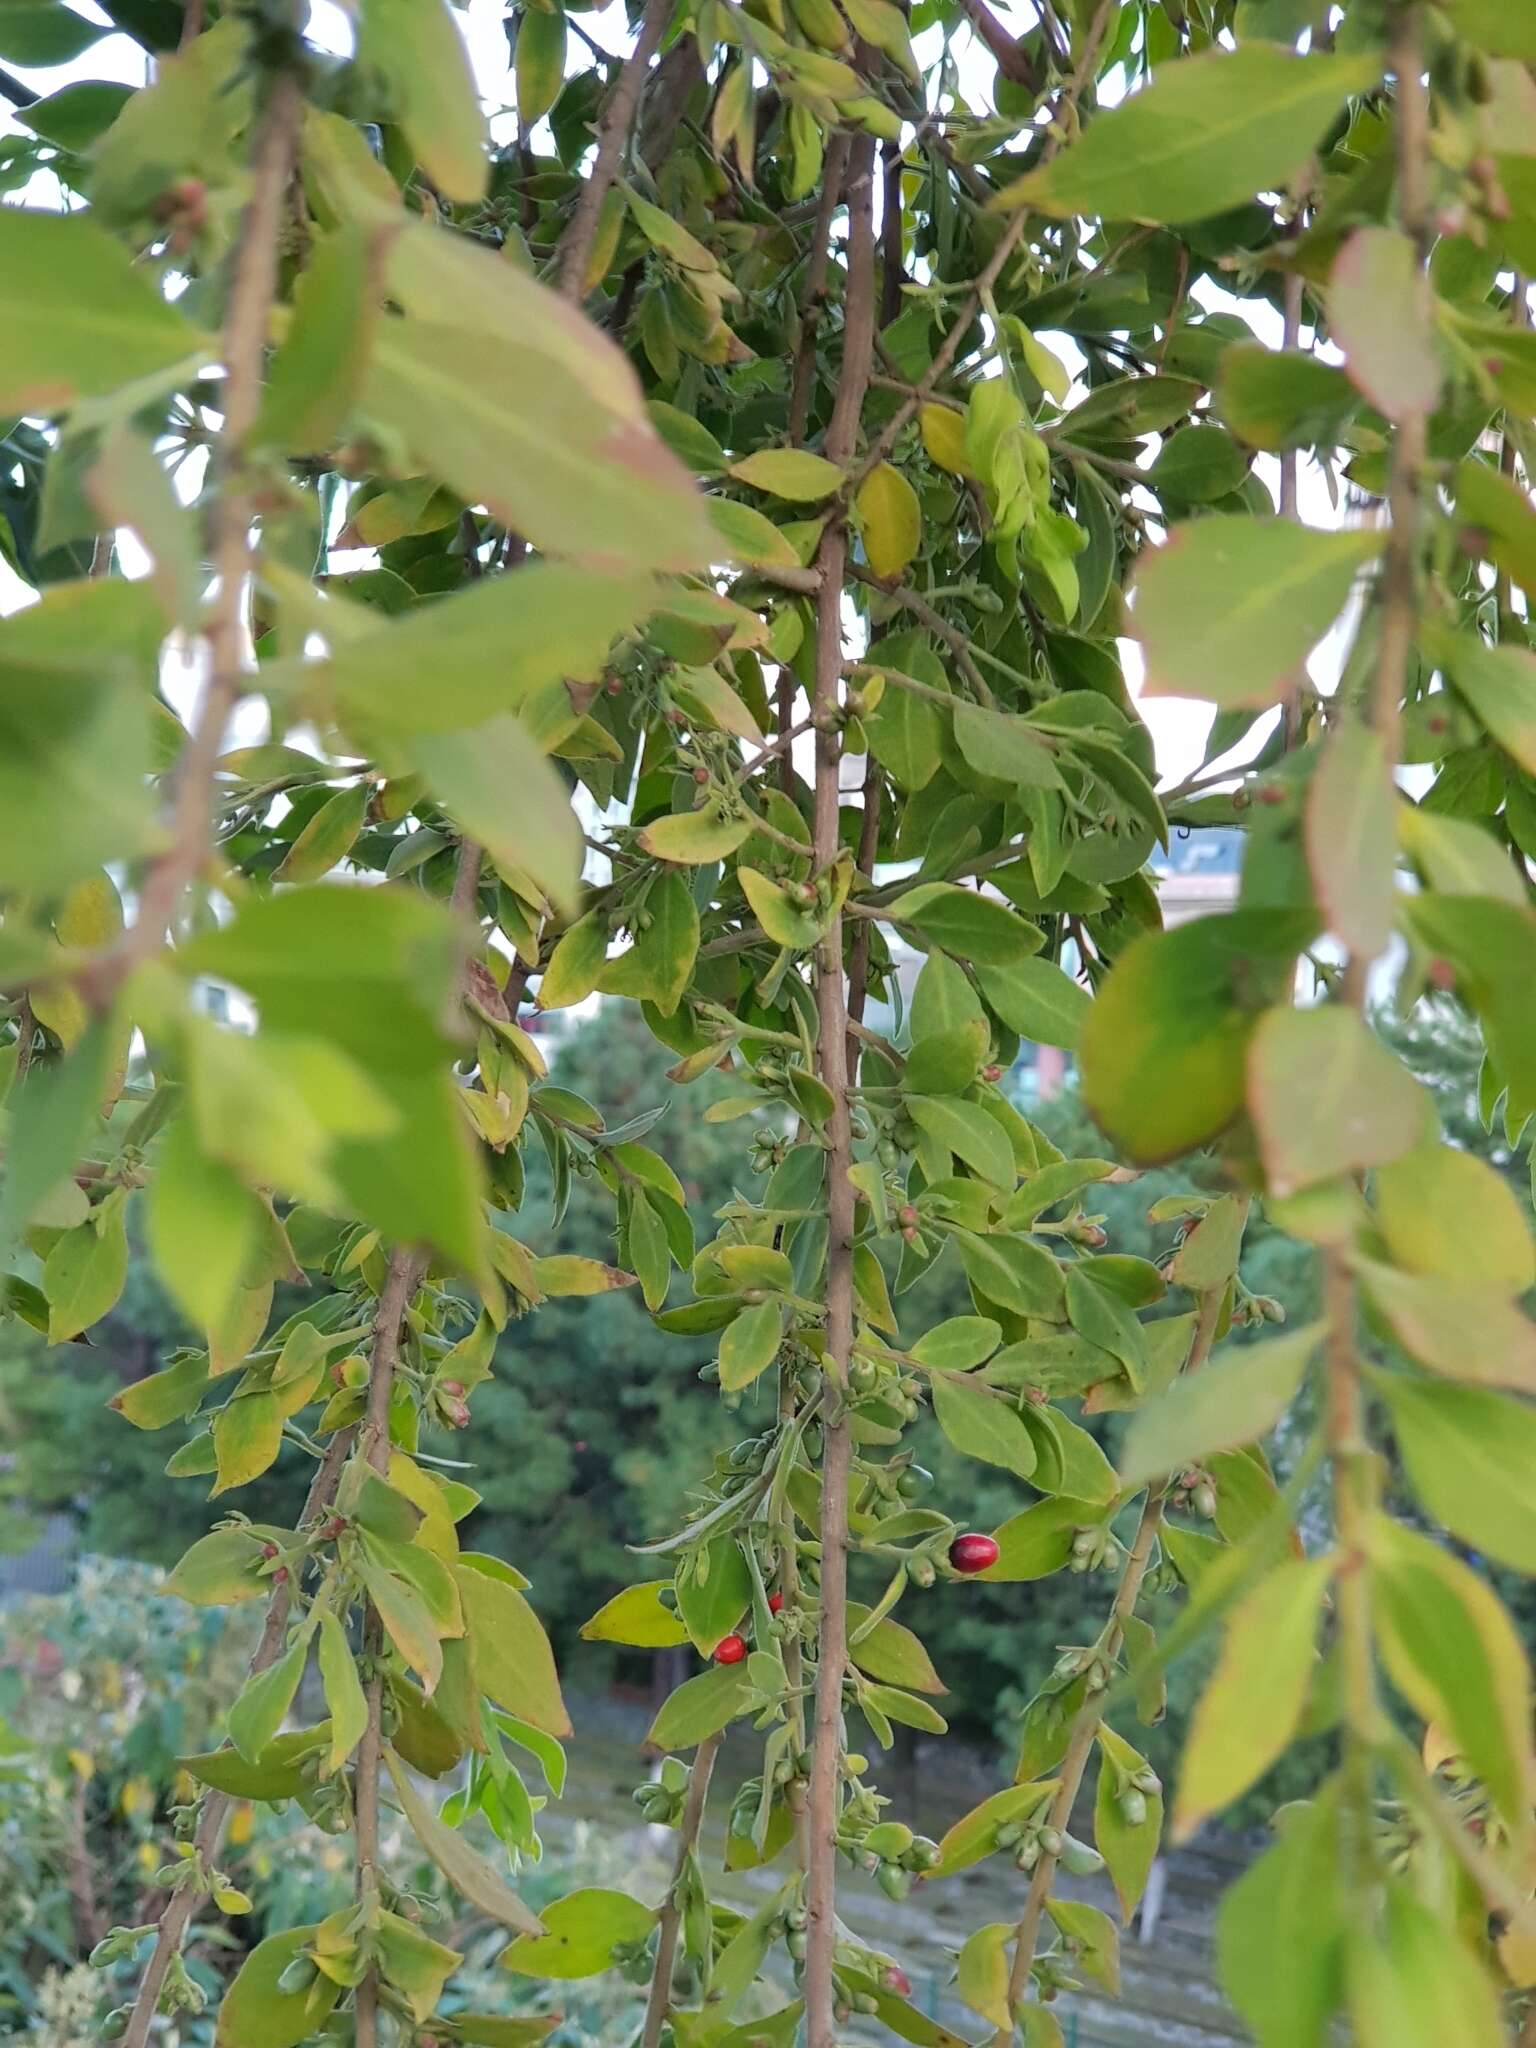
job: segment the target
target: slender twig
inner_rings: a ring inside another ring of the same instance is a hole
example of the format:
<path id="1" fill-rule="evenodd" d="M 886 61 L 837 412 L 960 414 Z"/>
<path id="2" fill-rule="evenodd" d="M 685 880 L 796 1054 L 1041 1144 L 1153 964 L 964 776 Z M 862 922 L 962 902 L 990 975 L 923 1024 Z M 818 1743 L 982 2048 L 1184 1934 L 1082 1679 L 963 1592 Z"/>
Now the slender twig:
<path id="1" fill-rule="evenodd" d="M 852 1161 L 842 916 L 835 911 L 817 954 L 818 1070 L 834 1104 L 826 1126 L 828 1210 L 824 1371 L 829 1386 L 820 1498 L 822 1556 L 812 1764 L 808 1797 L 807 1949 L 805 1979 L 807 2048 L 832 2048 L 836 2038 L 833 1989 L 836 1845 L 846 1653 L 847 1496 L 852 1450 L 846 1394 L 853 1335 L 854 1189 L 848 1174 Z M 874 320 L 873 140 L 859 136 L 850 147 L 847 186 L 849 215 L 842 363 L 825 449 L 830 460 L 847 463 L 853 452 L 873 354 Z M 842 666 L 842 608 L 848 549 L 845 519 L 834 514 L 823 536 L 819 555 L 822 583 L 817 605 L 815 706 L 818 719 L 812 841 L 818 869 L 828 870 L 838 855 L 840 739 L 837 722 Z"/>
<path id="2" fill-rule="evenodd" d="M 1287 274 L 1284 286 L 1284 323 L 1282 345 L 1288 352 L 1297 349 L 1300 339 L 1305 283 L 1300 273 Z M 1287 749 L 1295 746 L 1300 738 L 1307 672 L 1304 663 L 1287 681 L 1282 716 Z M 1296 520 L 1299 509 L 1299 450 L 1289 446 L 1280 455 L 1279 513 L 1284 518 Z"/>
<path id="3" fill-rule="evenodd" d="M 406 1311 L 423 1275 L 425 1262 L 417 1252 L 397 1249 L 391 1256 L 379 1301 L 371 1350 L 366 1410 L 358 1438 L 359 1454 L 381 1475 L 388 1471 L 389 1410 Z M 376 1612 L 370 1606 L 365 1631 L 365 1647 L 371 1654 L 371 1670 L 366 1685 L 367 1721 L 357 1752 L 354 1774 L 356 1896 L 365 1913 L 375 1905 L 378 1887 L 379 1801 L 382 1758 L 383 1634 Z M 372 1962 L 357 1987 L 354 2011 L 354 2048 L 377 2048 L 378 1972 Z"/>
<path id="4" fill-rule="evenodd" d="M 172 1893 L 157 1923 L 155 1943 L 139 1985 L 122 2048 L 145 2048 L 162 1985 L 202 1897 L 190 1884 Z M 302 1529 L 312 1524 L 330 1505 L 356 1432 L 350 1427 L 337 1431 L 312 1479 L 298 1525 Z M 274 1584 L 259 1641 L 247 1669 L 252 1678 L 274 1665 L 283 1649 L 291 1601 L 290 1580 Z M 196 1861 L 206 1867 L 214 1859 L 232 1798 L 212 1789 L 205 1794 L 193 1844 Z"/>
<path id="5" fill-rule="evenodd" d="M 207 860 L 215 818 L 215 771 L 229 717 L 244 691 L 247 669 L 243 600 L 253 557 L 251 532 L 256 510 L 252 484 L 244 472 L 245 444 L 260 407 L 269 312 L 275 295 L 284 209 L 295 157 L 304 97 L 298 75 L 290 69 L 271 76 L 253 151 L 251 197 L 239 229 L 224 330 L 223 420 L 219 442 L 220 487 L 211 511 L 211 555 L 217 586 L 205 627 L 210 669 L 201 706 L 174 770 L 168 845 L 146 871 L 134 925 L 76 981 L 91 1006 L 103 1009 L 129 973 L 163 944 L 186 889 Z"/>
<path id="6" fill-rule="evenodd" d="M 1005 25 L 982 0 L 960 0 L 961 9 L 978 37 L 990 53 L 1004 77 L 1032 93 L 1039 93 L 1041 82 L 1035 66 Z"/>
<path id="7" fill-rule="evenodd" d="M 558 278 L 562 296 L 577 302 L 584 294 L 584 284 L 602 205 L 615 178 L 628 141 L 650 63 L 674 11 L 673 0 L 648 0 L 634 46 L 623 66 L 598 123 L 596 156 L 558 249 Z"/>
<path id="8" fill-rule="evenodd" d="M 792 371 L 787 421 L 789 444 L 799 446 L 805 438 L 815 381 L 816 343 L 830 260 L 831 225 L 842 196 L 842 187 L 849 149 L 849 135 L 839 129 L 827 142 L 818 206 L 800 304 L 800 323 Z"/>
<path id="9" fill-rule="evenodd" d="M 1162 1520 L 1168 1491 L 1165 1483 L 1149 1488 L 1133 1542 L 1121 1574 L 1102 1643 L 1103 1654 L 1110 1659 L 1118 1653 L 1127 1622 L 1136 1609 Z M 1101 1694 L 1089 1694 L 1076 1716 L 1058 1773 L 1059 1783 L 1049 1810 L 1047 1825 L 1060 1832 L 1067 1829 L 1103 1717 L 1104 1703 Z M 1015 1934 L 1008 1994 L 1009 2012 L 1014 2015 L 1025 1996 L 1033 1967 L 1045 1905 L 1053 1883 L 1058 1858 L 1044 1850 L 1034 1868 Z M 1184 1369 L 1187 1374 L 1199 1371 L 1208 1359 L 1219 1319 L 1224 1290 L 1214 1289 L 1202 1295 Z M 1012 2018 L 994 2037 L 993 2048 L 1006 2048 L 1015 2035 Z"/>
<path id="10" fill-rule="evenodd" d="M 1323 1259 L 1323 1301 L 1329 1324 L 1325 1353 L 1325 1433 L 1333 1465 L 1333 1502 L 1340 1566 L 1337 1578 L 1337 1626 L 1348 1808 L 1351 1895 L 1364 1902 L 1374 1862 L 1371 1804 L 1374 1758 L 1382 1721 L 1375 1670 L 1366 1531 L 1376 1501 L 1376 1465 L 1368 1443 L 1358 1348 L 1358 1302 L 1354 1270 L 1343 1248 L 1328 1248 Z M 1396 422 L 1388 492 L 1390 520 L 1382 575 L 1377 659 L 1366 714 L 1381 743 L 1389 775 L 1399 756 L 1400 706 L 1417 629 L 1427 409 L 1406 411 Z M 1392 15 L 1388 65 L 1394 77 L 1398 213 L 1417 255 L 1417 307 L 1426 332 L 1434 323 L 1426 268 L 1430 236 L 1428 103 L 1422 75 L 1421 24 L 1417 0 L 1400 0 Z M 1371 960 L 1355 950 L 1346 954 L 1341 977 L 1342 999 L 1364 1018 Z"/>
<path id="11" fill-rule="evenodd" d="M 669 2012 L 672 1979 L 682 1916 L 680 1892 L 689 1859 L 698 1842 L 711 1777 L 723 1737 L 718 1732 L 700 1743 L 692 1766 L 686 1802 L 681 1820 L 672 1880 L 658 1918 L 658 1942 L 639 2048 L 658 2048 Z"/>
<path id="12" fill-rule="evenodd" d="M 891 600 L 913 614 L 927 630 L 943 641 L 954 656 L 958 667 L 982 705 L 992 705 L 993 695 L 977 665 L 969 636 L 949 623 L 916 591 L 907 586 L 886 584 L 863 564 L 849 564 L 848 573 L 852 579 L 880 590 Z"/>
<path id="13" fill-rule="evenodd" d="M 989 260 L 974 281 L 957 314 L 922 378 L 875 438 L 848 488 L 855 490 L 878 464 L 887 458 L 904 428 L 949 372 L 973 320 L 1019 246 L 1032 215 L 1022 206 L 1013 216 Z M 1094 75 L 1107 25 L 1117 10 L 1116 0 L 1101 0 L 1083 41 L 1083 50 L 1052 110 L 1051 123 L 1039 160 L 1042 164 L 1051 160 L 1060 145 L 1062 117 L 1076 105 Z"/>

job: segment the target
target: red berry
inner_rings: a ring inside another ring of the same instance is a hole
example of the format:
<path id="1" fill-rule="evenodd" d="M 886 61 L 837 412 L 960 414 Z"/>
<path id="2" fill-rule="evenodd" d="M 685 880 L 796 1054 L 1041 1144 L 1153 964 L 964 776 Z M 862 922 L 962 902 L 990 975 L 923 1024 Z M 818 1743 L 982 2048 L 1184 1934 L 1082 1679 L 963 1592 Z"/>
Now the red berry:
<path id="1" fill-rule="evenodd" d="M 738 1633 L 728 1634 L 717 1644 L 713 1653 L 714 1661 L 720 1664 L 732 1665 L 742 1662 L 748 1654 L 748 1647 L 744 1638 Z"/>
<path id="2" fill-rule="evenodd" d="M 912 1982 L 905 1970 L 894 1964 L 890 1964 L 882 1969 L 880 1979 L 882 1987 L 904 1998 L 910 1997 L 912 1990 Z"/>
<path id="3" fill-rule="evenodd" d="M 273 1583 L 280 1586 L 289 1582 L 290 1574 L 287 1567 L 280 1567 L 272 1575 Z"/>
<path id="4" fill-rule="evenodd" d="M 334 1515 L 327 1522 L 321 1533 L 324 1540 L 335 1541 L 345 1532 L 347 1525 L 345 1519 L 339 1515 Z"/>
<path id="5" fill-rule="evenodd" d="M 780 1592 L 774 1592 L 769 1596 L 767 1604 L 771 1614 L 777 1614 L 783 1609 L 785 1602 L 784 1595 Z"/>
<path id="6" fill-rule="evenodd" d="M 970 1575 L 986 1570 L 998 1561 L 1000 1550 L 997 1541 L 990 1535 L 972 1533 L 958 1536 L 949 1547 L 948 1558 L 953 1569 L 962 1574 Z"/>
<path id="7" fill-rule="evenodd" d="M 702 787 L 708 783 L 710 778 L 708 769 L 701 765 L 693 769 L 693 778 L 696 784 Z"/>
<path id="8" fill-rule="evenodd" d="M 462 1429 L 468 1426 L 470 1419 L 469 1409 L 463 1401 L 450 1400 L 443 1403 L 443 1413 L 450 1426 L 456 1429 Z"/>
<path id="9" fill-rule="evenodd" d="M 1001 1065 L 996 1063 L 990 1063 L 982 1069 L 983 1079 L 990 1083 L 995 1083 L 1001 1079 L 1003 1074 L 1003 1069 Z"/>
<path id="10" fill-rule="evenodd" d="M 271 1560 L 279 1555 L 277 1546 L 270 1542 L 264 1542 L 261 1547 L 261 1555 L 264 1560 Z"/>
<path id="11" fill-rule="evenodd" d="M 466 1391 L 465 1384 L 457 1380 L 443 1380 L 439 1383 L 441 1392 L 446 1396 L 457 1399 L 462 1397 Z"/>

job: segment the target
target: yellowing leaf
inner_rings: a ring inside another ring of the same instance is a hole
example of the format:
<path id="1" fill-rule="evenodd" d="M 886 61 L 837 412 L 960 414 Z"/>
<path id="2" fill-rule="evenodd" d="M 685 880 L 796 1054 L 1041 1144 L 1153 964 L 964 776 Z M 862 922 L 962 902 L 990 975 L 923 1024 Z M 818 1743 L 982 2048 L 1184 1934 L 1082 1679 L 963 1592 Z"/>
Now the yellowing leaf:
<path id="1" fill-rule="evenodd" d="M 752 487 L 793 502 L 817 502 L 832 496 L 844 483 L 844 473 L 836 464 L 807 451 L 783 448 L 761 450 L 732 464 L 728 473 L 735 479 Z"/>
<path id="2" fill-rule="evenodd" d="M 1425 1129 L 1430 1105 L 1420 1086 L 1353 1010 L 1335 1004 L 1305 1010 L 1287 1007 L 1270 1011 L 1257 1028 L 1248 1055 L 1248 1097 L 1271 1190 L 1282 1197 L 1342 1173 L 1382 1165 L 1411 1150 Z"/>
<path id="3" fill-rule="evenodd" d="M 924 449 L 935 466 L 949 473 L 966 477 L 974 475 L 966 455 L 966 418 L 963 412 L 935 403 L 926 403 L 919 408 L 919 427 Z"/>
<path id="4" fill-rule="evenodd" d="M 1174 1812 L 1175 1830 L 1187 1837 L 1203 1819 L 1233 1801 L 1262 1775 L 1295 1737 L 1316 1668 L 1316 1641 L 1325 1596 L 1334 1570 L 1333 1558 L 1278 1563 L 1232 1613 L 1219 1660 L 1191 1720 Z"/>
<path id="5" fill-rule="evenodd" d="M 922 530 L 921 511 L 917 495 L 903 474 L 888 461 L 877 464 L 860 486 L 854 502 L 865 550 L 872 571 L 884 582 L 898 578 L 919 551 Z"/>
<path id="6" fill-rule="evenodd" d="M 358 31 L 358 57 L 378 69 L 388 81 L 400 126 L 433 184 L 450 200 L 470 204 L 484 197 L 489 161 L 489 138 L 468 55 L 448 0 L 363 0 Z"/>

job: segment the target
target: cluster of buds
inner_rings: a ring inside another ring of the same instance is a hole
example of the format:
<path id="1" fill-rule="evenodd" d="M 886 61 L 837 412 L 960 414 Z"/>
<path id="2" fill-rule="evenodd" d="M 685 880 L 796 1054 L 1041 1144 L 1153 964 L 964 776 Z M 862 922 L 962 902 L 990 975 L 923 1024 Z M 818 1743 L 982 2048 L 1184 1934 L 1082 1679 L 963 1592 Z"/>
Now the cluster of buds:
<path id="1" fill-rule="evenodd" d="M 631 1796 L 646 1821 L 653 1825 L 676 1826 L 681 1819 L 684 1810 L 691 1773 L 688 1766 L 670 1756 L 663 1759 L 657 1779 L 645 1781 L 635 1787 Z"/>
<path id="2" fill-rule="evenodd" d="M 1107 1525 L 1100 1523 L 1076 1529 L 1072 1538 L 1069 1567 L 1074 1574 L 1082 1574 L 1095 1570 L 1116 1572 L 1124 1560 L 1123 1548 Z"/>
<path id="3" fill-rule="evenodd" d="M 873 1875 L 882 1892 L 895 1902 L 907 1898 L 913 1883 L 933 1869 L 939 1861 L 938 1845 L 901 1822 L 876 1820 L 871 1825 L 866 1821 L 867 1808 L 875 1802 L 875 1795 L 861 1788 L 846 1808 L 837 1833 L 838 1845 L 858 1867 Z"/>
<path id="4" fill-rule="evenodd" d="M 1231 1322 L 1238 1327 L 1256 1327 L 1266 1322 L 1280 1324 L 1286 1320 L 1285 1307 L 1273 1296 L 1253 1294 L 1242 1288 L 1239 1282 L 1239 1291 L 1232 1310 Z"/>
<path id="5" fill-rule="evenodd" d="M 656 1937 L 654 1932 L 644 1938 L 615 1944 L 610 1955 L 611 1964 L 627 1982 L 639 1985 L 648 1984 L 653 1971 Z"/>
<path id="6" fill-rule="evenodd" d="M 1169 1503 L 1173 1508 L 1194 1513 L 1207 1520 L 1213 1519 L 1217 1513 L 1218 1499 L 1216 1484 L 1210 1472 L 1201 1467 L 1192 1467 L 1179 1474 L 1169 1491 Z"/>
<path id="7" fill-rule="evenodd" d="M 1045 1822 L 1018 1820 L 998 1823 L 993 1840 L 997 1850 L 1011 1855 L 1017 1869 L 1026 1873 L 1033 1871 L 1042 1858 L 1048 1857 L 1071 1875 L 1088 1877 L 1103 1869 L 1103 1859 L 1095 1849 L 1064 1830 Z"/>

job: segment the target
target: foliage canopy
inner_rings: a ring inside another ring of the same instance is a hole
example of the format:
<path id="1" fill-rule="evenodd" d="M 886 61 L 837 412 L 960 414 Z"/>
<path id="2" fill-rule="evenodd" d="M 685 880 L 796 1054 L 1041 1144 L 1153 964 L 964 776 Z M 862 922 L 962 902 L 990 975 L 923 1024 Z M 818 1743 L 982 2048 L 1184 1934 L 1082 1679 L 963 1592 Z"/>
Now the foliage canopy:
<path id="1" fill-rule="evenodd" d="M 921 2048 L 953 2041 L 835 1913 L 843 1862 L 897 1896 L 999 1852 L 1020 1869 L 1020 1915 L 965 1942 L 959 1994 L 1000 2043 L 1051 2044 L 1061 1986 L 1116 1977 L 1114 1924 L 1052 1886 L 1104 1863 L 1129 1914 L 1163 1828 L 1164 1788 L 1128 1731 L 1159 1716 L 1163 1667 L 1201 1635 L 1221 1638 L 1170 1806 L 1184 1829 L 1241 1795 L 1307 1728 L 1336 1730 L 1337 1769 L 1227 1900 L 1220 1943 L 1231 1996 L 1270 2048 L 1320 2043 L 1341 2010 L 1363 2042 L 1499 2041 L 1532 1982 L 1530 1673 L 1505 1607 L 1456 1548 L 1386 1510 L 1378 1446 L 1392 1429 L 1426 1518 L 1513 1566 L 1530 1562 L 1531 1235 L 1500 1177 L 1442 1139 L 1429 1097 L 1366 1018 L 1371 967 L 1388 954 L 1403 1005 L 1434 987 L 1480 1020 L 1483 1106 L 1517 1144 L 1536 1105 L 1536 664 L 1527 638 L 1536 528 L 1526 489 L 1536 368 L 1524 273 L 1536 259 L 1536 45 L 1524 10 L 1496 0 L 1071 0 L 1020 37 L 975 0 L 650 0 L 616 60 L 558 0 L 516 12 L 513 139 L 493 141 L 454 14 L 438 0 L 358 0 L 354 52 L 325 55 L 284 0 L 235 9 L 105 0 L 155 61 L 141 91 L 75 82 L 23 106 L 0 221 L 8 551 L 39 601 L 0 624 L 0 982 L 8 991 L 5 1307 L 59 1345 L 83 1339 L 124 1288 L 132 1206 L 163 1284 L 204 1340 L 116 1398 L 126 1428 L 196 1425 L 166 1469 L 231 1507 L 171 1578 L 192 1604 L 260 1603 L 261 1641 L 175 1845 L 159 1918 L 103 1944 L 144 1968 L 105 2034 L 143 2048 L 155 2014 L 199 2000 L 181 1946 L 196 1911 L 241 1907 L 217 1863 L 230 1798 L 289 1800 L 354 1844 L 353 1905 L 256 1946 L 224 1993 L 217 2042 L 531 2041 L 539 2025 L 438 2007 L 461 1958 L 413 1919 L 378 1857 L 386 1801 L 523 1975 L 647 1975 L 643 2048 L 805 2036 L 820 2048 L 857 2012 Z M 534 1915 L 511 1880 L 536 1845 L 519 1755 L 556 1777 L 567 1711 L 527 1577 L 459 1540 L 476 1492 L 454 1473 L 500 1336 L 547 1301 L 633 1289 L 662 1332 L 716 1339 L 720 1394 L 756 1422 L 588 1630 L 710 1658 L 662 1707 L 654 1814 L 678 1827 L 676 1879 L 656 1908 L 589 1886 Z M 932 1844 L 889 1815 L 860 1741 L 944 1724 L 909 1593 L 1076 1569 L 1113 1580 L 1096 1640 L 1066 1651 L 1022 1717 L 1017 1778 Z M 650 1107 L 615 1125 L 550 1077 L 522 1009 L 568 1010 L 598 992 L 638 1005 L 682 1086 L 719 1071 L 765 1178 L 700 1245 Z M 1131 1169 L 1204 1153 L 1188 1192 L 1157 1204 L 1161 1263 L 1108 1246 L 1093 1200 L 1117 1158 L 1063 1155 L 996 1086 L 1021 1039 L 1076 1050 L 1089 1108 Z M 721 1731 L 746 1717 L 763 1733 L 763 1771 L 732 1809 L 730 1861 L 785 1873 L 750 1917 L 712 1898 L 695 1846 Z M 1231 912 L 1165 932 L 1146 862 L 1172 828 L 1243 823 L 1242 889 Z M 1253 1204 L 1323 1258 L 1321 1313 L 1257 1347 L 1222 1347 L 1231 1327 L 1281 1315 L 1238 1276 Z M 1140 642 L 1148 688 L 1217 706 L 1205 768 L 1163 793 L 1122 667 L 1119 635 Z M 927 1406 L 954 1450 L 1020 1489 L 992 1535 L 927 1501 L 905 1432 Z M 534 1141 L 562 1206 L 580 1177 L 612 1204 L 612 1258 L 530 1251 L 517 1223 Z M 68 61 L 96 32 L 60 0 L 0 8 L 0 60 Z M 915 1329 L 901 1304 L 941 1260 L 969 1287 L 967 1312 Z M 306 1470 L 292 1522 L 246 1519 L 240 1488 Z M 1318 1418 L 1284 1492 L 1258 1442 L 1286 1415 Z M 1303 454 L 1352 507 L 1345 525 L 1299 518 Z M 1330 1480 L 1332 1529 L 1304 1547 L 1294 1508 L 1314 1474 Z M 797 1994 L 764 2018 L 753 1985 L 782 1947 Z M 1338 689 L 1320 693 L 1305 661 L 1333 628 L 1346 646 Z M 166 655 L 195 641 L 202 684 L 181 717 Z M 1160 1640 L 1137 1608 L 1150 1583 L 1186 1589 Z M 1132 1410 L 1118 1469 L 1081 1417 Z M 327 1716 L 285 1726 L 312 1656 Z M 456 1825 L 475 1813 L 507 1851 L 495 1866 Z M 1090 1771 L 1094 1847 L 1070 1831 Z M 463 1776 L 442 1814 L 418 1779 Z M 126 532 L 149 573 L 112 574 Z M 31 204 L 45 168 L 73 204 Z"/>

